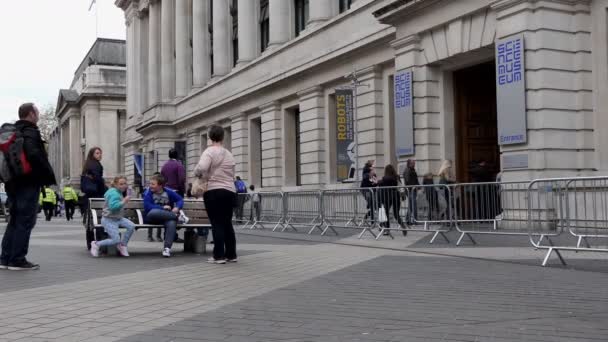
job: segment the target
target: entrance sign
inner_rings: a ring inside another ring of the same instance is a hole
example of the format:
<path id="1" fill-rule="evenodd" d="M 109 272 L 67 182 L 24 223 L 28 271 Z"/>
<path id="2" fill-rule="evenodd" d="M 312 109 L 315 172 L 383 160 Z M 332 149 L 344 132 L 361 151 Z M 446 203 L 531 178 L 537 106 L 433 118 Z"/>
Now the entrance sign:
<path id="1" fill-rule="evenodd" d="M 414 154 L 414 139 L 413 94 L 412 82 L 413 72 L 409 69 L 397 71 L 394 77 L 394 99 L 395 117 L 394 138 L 397 157 L 406 156 L 410 156 Z"/>
<path id="2" fill-rule="evenodd" d="M 527 137 L 526 92 L 525 85 L 524 36 L 522 34 L 515 36 L 499 40 L 496 44 L 496 65 L 497 101 L 498 141 L 499 145 L 508 145 L 526 143 Z"/>
<path id="3" fill-rule="evenodd" d="M 356 170 L 355 159 L 355 155 L 356 145 L 355 141 L 353 103 L 353 89 L 335 89 L 336 107 L 336 123 L 337 157 L 336 163 L 337 171 L 337 181 L 340 182 L 353 177 L 354 173 L 350 170 Z"/>

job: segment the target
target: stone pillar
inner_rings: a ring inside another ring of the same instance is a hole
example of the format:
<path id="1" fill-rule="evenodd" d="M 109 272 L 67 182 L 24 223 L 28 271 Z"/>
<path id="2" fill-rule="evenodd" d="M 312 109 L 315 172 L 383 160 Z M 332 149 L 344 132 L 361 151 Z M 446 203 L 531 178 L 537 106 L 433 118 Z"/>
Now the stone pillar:
<path id="1" fill-rule="evenodd" d="M 248 122 L 247 114 L 239 114 L 231 117 L 231 130 L 232 140 L 231 144 L 232 149 L 232 153 L 235 159 L 236 164 L 235 171 L 236 175 L 240 175 L 242 179 L 249 183 L 251 182 L 248 172 L 248 151 L 249 145 Z"/>
<path id="2" fill-rule="evenodd" d="M 134 47 L 136 42 L 135 30 L 135 26 L 133 23 L 133 19 L 135 16 L 135 12 L 129 8 L 126 13 L 126 59 L 127 69 L 126 67 L 127 87 L 127 94 L 126 98 L 127 106 L 127 117 L 130 122 L 135 116 L 136 109 L 135 102 L 136 104 L 135 88 L 136 84 L 135 71 L 136 70 L 135 66 L 136 62 L 135 55 L 135 51 Z"/>
<path id="3" fill-rule="evenodd" d="M 69 119 L 69 139 L 70 161 L 70 165 L 69 174 L 71 182 L 79 181 L 79 177 L 82 171 L 82 167 L 83 163 L 81 151 L 81 136 L 80 117 L 80 113 L 78 112 L 71 115 Z"/>
<path id="4" fill-rule="evenodd" d="M 176 62 L 176 97 L 183 97 L 187 95 L 190 89 L 192 80 L 191 77 L 191 59 L 192 57 L 190 45 L 190 0 L 175 0 L 176 8 L 175 26 Z"/>
<path id="5" fill-rule="evenodd" d="M 313 26 L 321 23 L 328 20 L 337 15 L 339 9 L 337 1 L 319 0 L 310 0 L 309 4 L 310 10 L 309 20 L 307 24 L 307 27 L 311 25 Z"/>
<path id="6" fill-rule="evenodd" d="M 149 105 L 153 105 L 160 102 L 161 94 L 160 90 L 161 78 L 160 74 L 161 58 L 161 4 L 157 1 L 150 2 L 149 11 L 149 20 L 148 65 L 148 91 Z"/>
<path id="7" fill-rule="evenodd" d="M 102 149 L 103 153 L 104 178 L 109 179 L 115 177 L 118 173 L 119 143 L 119 133 L 117 128 L 119 127 L 119 117 L 117 111 L 112 108 L 102 108 L 99 110 L 98 129 L 99 135 L 96 146 L 98 146 Z"/>
<path id="8" fill-rule="evenodd" d="M 205 85 L 211 77 L 210 50 L 210 36 L 208 28 L 209 24 L 209 0 L 194 0 L 193 3 L 193 87 L 201 87 Z"/>
<path id="9" fill-rule="evenodd" d="M 214 74 L 212 75 L 217 77 L 226 75 L 230 72 L 232 64 L 231 49 L 231 38 L 230 34 L 231 30 L 231 23 L 230 6 L 228 0 L 213 0 L 213 68 Z"/>
<path id="10" fill-rule="evenodd" d="M 321 87 L 317 86 L 298 93 L 299 98 L 300 116 L 300 127 L 301 181 L 302 186 L 311 186 L 318 187 L 326 183 L 325 166 L 325 118 L 328 112 L 325 108 L 324 93 Z"/>
<path id="11" fill-rule="evenodd" d="M 383 146 L 383 133 L 383 102 L 382 75 L 380 66 L 372 66 L 357 73 L 360 82 L 368 86 L 358 88 L 357 109 L 358 133 L 357 137 L 358 143 L 357 147 L 358 151 L 359 163 L 357 167 L 360 180 L 361 174 L 364 163 L 368 160 L 375 160 L 377 167 L 377 174 L 382 175 L 385 164 Z"/>
<path id="12" fill-rule="evenodd" d="M 291 1 L 281 0 L 269 0 L 269 21 L 270 29 L 269 44 L 268 48 L 274 48 L 281 45 L 286 42 L 289 41 L 293 33 L 293 29 L 291 23 Z"/>
<path id="13" fill-rule="evenodd" d="M 194 179 L 194 175 L 193 173 L 194 169 L 199 162 L 202 151 L 200 151 L 200 131 L 192 131 L 187 133 L 187 158 L 188 162 L 187 169 L 187 178 L 189 183 L 192 183 Z M 193 2 L 196 3 L 196 1 Z"/>
<path id="14" fill-rule="evenodd" d="M 283 184 L 282 169 L 282 145 L 281 118 L 282 116 L 280 104 L 277 102 L 272 102 L 260 107 L 261 115 L 261 134 L 262 156 L 262 187 L 280 188 Z"/>
<path id="15" fill-rule="evenodd" d="M 172 101 L 175 95 L 175 74 L 174 51 L 175 45 L 174 34 L 175 24 L 174 26 L 175 14 L 174 0 L 163 0 L 161 3 L 161 84 L 162 82 L 161 90 L 162 102 L 168 102 Z"/>
<path id="16" fill-rule="evenodd" d="M 136 69 L 137 83 L 135 86 L 136 106 L 137 106 L 136 115 L 141 116 L 148 106 L 148 38 L 148 16 L 141 12 L 139 15 L 134 18 L 136 37 L 136 42 L 134 48 L 137 61 L 135 65 Z"/>
<path id="17" fill-rule="evenodd" d="M 239 55 L 238 65 L 243 65 L 255 59 L 260 54 L 259 20 L 260 6 L 259 1 L 243 0 L 238 0 L 238 41 Z"/>

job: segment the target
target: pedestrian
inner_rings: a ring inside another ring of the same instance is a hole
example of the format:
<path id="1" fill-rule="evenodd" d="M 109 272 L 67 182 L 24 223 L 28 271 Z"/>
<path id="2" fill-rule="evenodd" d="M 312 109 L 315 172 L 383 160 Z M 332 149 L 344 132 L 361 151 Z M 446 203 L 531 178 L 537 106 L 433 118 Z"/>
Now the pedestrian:
<path id="1" fill-rule="evenodd" d="M 366 202 L 367 213 L 364 218 L 365 221 L 369 217 L 373 223 L 374 219 L 375 203 L 375 193 L 373 188 L 377 186 L 377 180 L 375 170 L 375 160 L 369 160 L 365 163 L 362 174 L 362 179 L 360 187 Z"/>
<path id="2" fill-rule="evenodd" d="M 23 150 L 25 158 L 31 167 L 31 171 L 27 173 L 16 175 L 4 185 L 10 202 L 10 218 L 4 233 L 0 258 L 0 269 L 19 270 L 32 270 L 39 269 L 39 265 L 31 262 L 26 259 L 28 252 L 31 232 L 36 223 L 38 203 L 41 187 L 55 185 L 56 181 L 54 173 L 48 159 L 44 142 L 41 137 L 37 124 L 39 120 L 39 111 L 33 103 L 25 103 L 18 108 L 19 119 L 15 124 L 16 131 L 23 137 Z"/>
<path id="3" fill-rule="evenodd" d="M 452 166 L 452 162 L 449 160 L 444 160 L 442 163 L 438 173 L 439 180 L 439 184 L 443 185 L 444 191 L 444 198 L 446 202 L 447 208 L 447 220 L 451 219 L 453 216 L 455 207 L 453 202 L 454 198 L 451 196 L 450 185 L 455 183 L 455 179 L 453 173 Z"/>
<path id="4" fill-rule="evenodd" d="M 166 181 L 166 187 L 175 191 L 180 197 L 184 198 L 186 190 L 186 172 L 183 163 L 178 159 L 178 152 L 173 148 L 169 150 L 169 159 L 163 166 L 160 173 Z M 177 231 L 175 232 L 174 243 L 183 243 L 184 241 L 179 238 Z M 149 229 L 148 240 L 151 241 L 151 231 Z M 157 239 L 160 233 L 157 230 Z"/>
<path id="5" fill-rule="evenodd" d="M 92 242 L 90 252 L 93 257 L 98 257 L 100 247 L 116 245 L 118 251 L 121 256 L 128 257 L 129 255 L 127 247 L 129 241 L 135 229 L 135 224 L 128 219 L 124 217 L 124 207 L 130 200 L 129 196 L 123 196 L 128 187 L 126 178 L 122 176 L 118 176 L 112 181 L 110 189 L 104 195 L 105 202 L 102 216 L 101 223 L 109 237 L 105 240 Z M 121 240 L 119 228 L 122 227 L 127 229 Z"/>
<path id="6" fill-rule="evenodd" d="M 234 183 L 235 163 L 233 155 L 223 147 L 224 131 L 222 127 L 215 125 L 209 129 L 208 135 L 211 145 L 203 152 L 194 172 L 200 184 L 203 184 L 203 196 L 211 225 L 214 244 L 213 257 L 208 259 L 208 263 L 221 264 L 237 261 L 236 244 L 236 239 L 232 221 L 233 210 L 236 200 L 236 191 Z"/>
<path id="7" fill-rule="evenodd" d="M 62 191 L 64 200 L 66 217 L 67 221 L 73 220 L 74 213 L 79 200 L 78 196 L 76 192 L 71 185 L 67 184 L 69 185 L 64 186 Z"/>
<path id="8" fill-rule="evenodd" d="M 183 207 L 183 198 L 174 191 L 165 186 L 165 181 L 162 175 L 153 175 L 150 180 L 149 185 L 149 189 L 145 193 L 143 201 L 144 203 L 144 221 L 149 224 L 158 224 L 163 225 L 165 230 L 164 239 L 164 247 L 162 253 L 163 257 L 171 257 L 171 249 L 175 238 L 180 211 Z"/>
<path id="9" fill-rule="evenodd" d="M 425 195 L 428 205 L 428 220 L 432 221 L 436 219 L 439 211 L 439 203 L 437 191 L 434 185 L 433 173 L 427 173 L 423 175 L 424 196 Z"/>
<path id="10" fill-rule="evenodd" d="M 51 188 L 47 187 L 43 187 L 40 196 L 40 202 L 42 206 L 46 220 L 47 221 L 51 221 L 51 219 L 55 214 L 57 202 L 56 194 Z"/>
<path id="11" fill-rule="evenodd" d="M 83 166 L 81 177 L 81 190 L 84 194 L 85 200 L 83 201 L 85 214 L 83 217 L 83 223 L 87 224 L 86 220 L 88 216 L 89 202 L 89 198 L 104 198 L 104 195 L 107 189 L 103 175 L 103 167 L 101 163 L 102 157 L 102 150 L 98 147 L 93 147 L 88 152 L 86 160 Z"/>
<path id="12" fill-rule="evenodd" d="M 396 220 L 401 228 L 405 228 L 402 220 L 399 214 L 401 198 L 398 187 L 401 183 L 397 172 L 393 165 L 389 164 L 385 166 L 384 175 L 378 184 L 379 186 L 379 191 L 380 206 L 383 206 L 386 214 L 387 221 L 382 224 L 384 228 L 390 228 L 389 212 L 392 207 L 393 213 Z M 390 235 L 389 231 L 385 230 L 383 235 Z M 407 230 L 402 230 L 403 236 L 407 235 Z"/>
<path id="13" fill-rule="evenodd" d="M 260 193 L 255 191 L 255 187 L 252 183 L 249 188 L 251 193 L 251 200 L 252 204 L 250 216 L 250 222 L 254 222 L 260 221 L 261 211 L 261 198 Z M 255 221 L 254 220 L 255 217 Z"/>
<path id="14" fill-rule="evenodd" d="M 416 201 L 417 197 L 417 187 L 420 185 L 417 173 L 415 169 L 415 160 L 411 159 L 407 159 L 406 166 L 403 175 L 404 182 L 407 187 L 409 191 L 407 192 L 408 200 L 408 210 L 406 216 L 406 223 L 410 225 L 414 224 L 416 220 L 417 210 L 417 205 Z"/>
<path id="15" fill-rule="evenodd" d="M 242 222 L 244 214 L 244 207 L 245 203 L 248 199 L 247 194 L 247 187 L 244 181 L 238 175 L 234 183 L 237 194 L 237 206 L 235 210 L 236 221 Z"/>

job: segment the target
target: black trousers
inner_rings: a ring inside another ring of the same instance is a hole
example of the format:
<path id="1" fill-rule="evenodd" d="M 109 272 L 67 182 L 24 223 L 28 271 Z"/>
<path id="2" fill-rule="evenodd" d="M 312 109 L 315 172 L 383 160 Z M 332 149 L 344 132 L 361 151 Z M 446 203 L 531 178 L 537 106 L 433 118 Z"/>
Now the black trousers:
<path id="1" fill-rule="evenodd" d="M 212 231 L 214 242 L 214 248 L 213 255 L 215 259 L 237 259 L 236 248 L 236 239 L 234 229 L 232 224 L 233 206 L 236 194 L 230 191 L 222 189 L 208 191 L 203 195 L 209 219 L 212 226 Z"/>
<path id="2" fill-rule="evenodd" d="M 52 203 L 48 202 L 43 202 L 43 209 L 46 219 L 46 221 L 51 221 L 51 219 L 54 215 L 55 213 L 56 205 Z"/>
<path id="3" fill-rule="evenodd" d="M 68 221 L 73 219 L 74 214 L 77 203 L 75 200 L 66 200 L 65 202 L 65 206 L 66 218 Z"/>

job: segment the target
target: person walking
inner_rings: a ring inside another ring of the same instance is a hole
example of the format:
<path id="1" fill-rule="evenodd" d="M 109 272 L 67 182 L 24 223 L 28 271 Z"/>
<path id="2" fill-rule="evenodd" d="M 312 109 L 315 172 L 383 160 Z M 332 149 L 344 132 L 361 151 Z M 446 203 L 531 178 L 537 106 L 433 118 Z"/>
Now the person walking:
<path id="1" fill-rule="evenodd" d="M 178 158 L 178 152 L 173 148 L 169 150 L 169 159 L 163 166 L 160 173 L 166 182 L 165 186 L 175 191 L 182 199 L 185 197 L 186 187 L 186 172 L 182 162 Z M 179 238 L 177 230 L 174 237 L 174 242 L 179 243 L 185 242 Z M 152 229 L 148 229 L 148 241 L 152 241 Z M 160 232 L 157 230 L 157 238 L 160 242 Z"/>
<path id="2" fill-rule="evenodd" d="M 56 193 L 50 188 L 44 186 L 40 194 L 40 202 L 42 206 L 45 216 L 46 221 L 51 221 L 51 217 L 55 216 L 57 201 Z"/>
<path id="3" fill-rule="evenodd" d="M 399 179 L 399 176 L 393 165 L 387 164 L 385 168 L 383 177 L 378 184 L 379 188 L 379 196 L 380 207 L 383 206 L 386 214 L 387 221 L 382 224 L 384 228 L 390 228 L 389 212 L 392 206 L 394 216 L 400 227 L 405 228 L 402 220 L 399 214 L 400 208 L 400 202 L 401 202 L 399 190 L 397 188 L 401 183 Z M 403 236 L 407 235 L 407 230 L 402 230 Z M 384 231 L 384 235 L 388 235 L 390 234 L 388 230 Z M 389 189 L 383 189 L 381 188 L 388 188 Z"/>
<path id="4" fill-rule="evenodd" d="M 84 194 L 85 199 L 83 203 L 85 207 L 84 210 L 83 221 L 86 225 L 86 220 L 88 216 L 89 202 L 89 198 L 103 198 L 107 188 L 103 176 L 103 167 L 101 163 L 102 157 L 102 150 L 98 147 L 93 147 L 88 151 L 87 158 L 83 166 L 81 177 L 81 190 Z"/>
<path id="5" fill-rule="evenodd" d="M 208 215 L 212 228 L 214 243 L 213 257 L 208 259 L 208 263 L 219 264 L 237 261 L 236 244 L 236 239 L 232 221 L 233 210 L 236 200 L 236 191 L 234 183 L 235 163 L 233 155 L 223 147 L 224 129 L 214 124 L 209 130 L 208 134 L 211 144 L 202 154 L 198 164 L 195 168 L 194 174 L 205 187 L 203 196 Z"/>
<path id="6" fill-rule="evenodd" d="M 417 206 L 416 200 L 417 198 L 417 186 L 420 185 L 417 173 L 415 169 L 415 160 L 409 158 L 406 163 L 406 167 L 403 174 L 404 184 L 409 187 L 408 198 L 408 210 L 406 216 L 406 223 L 410 225 L 414 224 L 416 220 Z"/>
<path id="7" fill-rule="evenodd" d="M 39 111 L 33 103 L 25 103 L 18 108 L 19 119 L 15 124 L 16 131 L 23 139 L 23 150 L 27 161 L 31 167 L 31 171 L 15 177 L 6 183 L 5 187 L 10 204 L 10 217 L 2 241 L 2 250 L 0 256 L 0 269 L 5 269 L 17 271 L 24 270 L 34 270 L 39 269 L 39 265 L 31 262 L 26 259 L 28 252 L 31 233 L 36 224 L 38 209 L 38 199 L 42 187 L 56 184 L 55 174 L 49 162 L 44 142 L 40 134 L 37 124 L 39 120 Z"/>
<path id="8" fill-rule="evenodd" d="M 244 212 L 244 207 L 245 203 L 248 199 L 247 194 L 247 187 L 244 181 L 238 175 L 234 183 L 237 195 L 237 206 L 235 212 L 236 220 L 241 223 L 243 222 Z"/>
<path id="9" fill-rule="evenodd" d="M 252 183 L 249 188 L 251 193 L 251 198 L 252 204 L 250 214 L 250 222 L 255 222 L 260 221 L 261 213 L 261 198 L 260 193 L 255 191 L 255 187 Z"/>
<path id="10" fill-rule="evenodd" d="M 450 192 L 449 185 L 454 184 L 455 180 L 452 169 L 452 162 L 449 160 L 444 160 L 442 163 L 438 173 L 439 180 L 439 184 L 444 185 L 444 198 L 446 202 L 447 208 L 447 220 L 452 219 L 455 213 L 454 199 Z"/>
<path id="11" fill-rule="evenodd" d="M 64 199 L 66 217 L 67 221 L 73 220 L 74 212 L 75 214 L 75 209 L 78 203 L 78 195 L 71 185 L 65 185 L 62 191 Z"/>
<path id="12" fill-rule="evenodd" d="M 374 219 L 374 203 L 375 193 L 373 189 L 370 189 L 377 186 L 377 180 L 375 170 L 375 160 L 368 160 L 364 166 L 362 174 L 362 180 L 360 186 L 362 188 L 362 192 L 367 204 L 366 208 L 368 210 L 364 218 L 364 220 L 369 217 L 373 223 Z"/>

